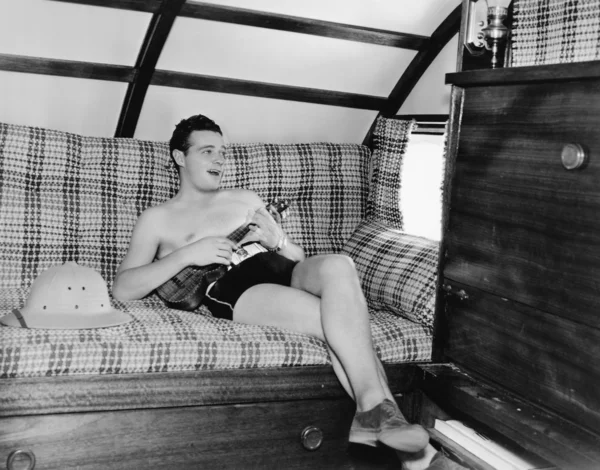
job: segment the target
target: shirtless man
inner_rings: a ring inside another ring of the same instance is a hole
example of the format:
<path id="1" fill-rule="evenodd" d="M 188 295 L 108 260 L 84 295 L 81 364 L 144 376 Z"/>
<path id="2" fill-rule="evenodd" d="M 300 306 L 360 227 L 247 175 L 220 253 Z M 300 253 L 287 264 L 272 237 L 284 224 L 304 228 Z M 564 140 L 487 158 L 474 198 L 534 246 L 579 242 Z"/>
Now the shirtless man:
<path id="1" fill-rule="evenodd" d="M 177 125 L 170 142 L 171 155 L 179 169 L 180 189 L 171 200 L 142 212 L 136 224 L 128 251 L 118 270 L 113 286 L 113 296 L 119 300 L 141 299 L 187 266 L 203 266 L 215 263 L 230 265 L 236 245 L 225 236 L 245 223 L 251 222 L 251 231 L 243 242 L 254 241 L 286 258 L 290 267 L 288 279 L 278 284 L 264 283 L 251 286 L 237 298 L 227 300 L 234 308 L 211 312 L 216 316 L 244 323 L 282 327 L 318 337 L 326 343 L 336 375 L 347 392 L 356 401 L 357 409 L 350 432 L 349 441 L 374 446 L 379 442 L 400 451 L 421 454 L 430 448 L 427 432 L 421 426 L 408 424 L 398 408 L 389 389 L 383 368 L 373 349 L 367 305 L 352 260 L 344 255 L 321 255 L 305 258 L 304 250 L 292 240 L 264 207 L 264 203 L 255 192 L 243 189 L 219 189 L 224 161 L 224 140 L 219 126 L 205 116 L 197 115 L 182 121 Z M 223 279 L 249 261 L 252 257 L 230 270 Z"/>

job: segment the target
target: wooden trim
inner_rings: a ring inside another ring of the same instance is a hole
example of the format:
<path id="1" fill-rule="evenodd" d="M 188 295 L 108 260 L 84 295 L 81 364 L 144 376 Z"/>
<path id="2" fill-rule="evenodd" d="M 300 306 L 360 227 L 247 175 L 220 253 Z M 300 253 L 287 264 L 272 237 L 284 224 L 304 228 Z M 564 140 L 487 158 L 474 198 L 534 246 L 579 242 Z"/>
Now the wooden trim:
<path id="1" fill-rule="evenodd" d="M 111 374 L 105 375 L 2 379 L 2 393 L 0 397 L 0 417 L 113 410 L 194 406 L 311 399 L 327 399 L 347 396 L 330 366 L 303 366 L 298 367 L 245 369 L 239 370 L 214 370 L 191 372 L 175 372 L 136 374 Z M 402 393 L 416 388 L 422 374 L 415 364 L 392 364 L 385 367 L 392 393 Z"/>
<path id="2" fill-rule="evenodd" d="M 438 27 L 432 35 L 428 46 L 420 51 L 413 59 L 402 75 L 390 94 L 385 104 L 381 109 L 368 132 L 363 141 L 364 146 L 371 141 L 371 135 L 374 129 L 375 123 L 380 116 L 393 117 L 398 111 L 424 73 L 447 43 L 458 33 L 460 26 L 462 5 L 458 5 Z"/>
<path id="3" fill-rule="evenodd" d="M 104 7 L 127 10 L 144 12 L 155 13 L 159 11 L 161 6 L 162 0 L 52 0 L 67 3 Z"/>
<path id="4" fill-rule="evenodd" d="M 427 46 L 429 39 L 425 36 L 403 33 L 319 20 L 233 7 L 224 6 L 201 2 L 190 1 L 184 5 L 180 15 L 193 18 L 292 32 L 347 40 L 415 50 L 419 50 Z"/>
<path id="5" fill-rule="evenodd" d="M 124 82 L 133 82 L 136 73 L 133 67 L 105 64 L 46 58 L 4 54 L 0 54 L 0 70 L 5 71 L 24 73 L 49 75 L 78 78 Z"/>
<path id="6" fill-rule="evenodd" d="M 422 122 L 439 123 L 444 124 L 449 118 L 449 114 L 405 114 L 403 115 L 398 115 L 392 116 L 393 119 L 404 120 L 409 120 L 414 119 L 418 122 Z"/>
<path id="7" fill-rule="evenodd" d="M 497 69 L 488 69 L 474 70 L 462 72 L 452 73 L 446 75 L 446 83 L 463 87 L 512 84 L 521 83 L 546 82 L 591 79 L 597 79 L 600 75 L 600 61 L 591 61 L 574 63 L 519 67 L 512 67 Z"/>
<path id="8" fill-rule="evenodd" d="M 164 0 L 159 11 L 154 14 L 151 20 L 137 59 L 135 68 L 138 72 L 134 81 L 128 88 L 118 121 L 115 137 L 133 137 L 148 88 L 158 60 L 174 22 L 185 1 L 186 0 Z"/>
<path id="9" fill-rule="evenodd" d="M 426 46 L 430 39 L 425 36 L 378 29 L 280 14 L 242 8 L 225 6 L 201 2 L 188 1 L 178 15 L 192 18 L 285 31 L 373 44 L 415 50 L 419 50 Z M 89 5 L 156 13 L 160 10 L 160 0 L 53 0 L 69 3 Z"/>
<path id="10" fill-rule="evenodd" d="M 215 92 L 285 100 L 361 109 L 376 110 L 385 102 L 385 98 L 373 96 L 283 85 L 228 78 L 161 70 L 156 70 L 151 81 L 152 85 L 201 90 Z"/>
<path id="11" fill-rule="evenodd" d="M 415 57 L 409 65 L 392 91 L 388 99 L 385 107 L 381 110 L 381 114 L 387 117 L 395 115 L 424 73 L 435 59 L 446 44 L 455 36 L 459 29 L 461 17 L 461 6 L 458 6 L 440 25 L 433 34 L 430 42 L 427 48 L 422 49 Z"/>

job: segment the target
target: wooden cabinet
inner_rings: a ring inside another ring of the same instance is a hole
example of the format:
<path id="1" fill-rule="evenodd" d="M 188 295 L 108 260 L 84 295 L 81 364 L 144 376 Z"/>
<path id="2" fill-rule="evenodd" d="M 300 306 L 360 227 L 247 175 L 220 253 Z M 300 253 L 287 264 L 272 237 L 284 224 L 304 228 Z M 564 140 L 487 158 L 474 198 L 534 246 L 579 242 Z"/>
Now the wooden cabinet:
<path id="1" fill-rule="evenodd" d="M 448 83 L 455 84 L 454 131 L 450 138 L 454 171 L 450 192 L 442 276 L 444 307 L 438 330 L 437 346 L 446 359 L 493 388 L 505 392 L 550 416 L 556 416 L 556 423 L 569 423 L 587 437 L 574 441 L 557 426 L 544 428 L 546 444 L 520 442 L 563 468 L 600 468 L 600 276 L 600 62 L 464 72 L 448 75 Z M 513 439 L 519 439 L 519 421 L 503 430 Z M 572 168 L 573 159 L 581 157 L 581 167 Z M 477 420 L 486 422 L 485 414 L 480 414 Z M 489 422 L 500 421 L 490 416 Z"/>

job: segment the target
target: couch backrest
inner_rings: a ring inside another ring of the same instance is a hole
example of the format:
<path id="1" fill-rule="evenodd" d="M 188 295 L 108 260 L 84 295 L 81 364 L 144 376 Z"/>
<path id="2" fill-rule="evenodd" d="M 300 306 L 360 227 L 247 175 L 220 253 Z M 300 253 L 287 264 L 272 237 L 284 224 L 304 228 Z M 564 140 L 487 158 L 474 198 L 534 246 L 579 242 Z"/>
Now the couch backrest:
<path id="1" fill-rule="evenodd" d="M 176 192 L 178 185 L 177 174 L 169 156 L 167 143 L 120 138 L 97 138 L 32 127 L 0 124 L 0 288 L 29 287 L 38 274 L 50 266 L 71 261 L 96 269 L 110 285 L 119 264 L 125 254 L 136 219 L 145 208 L 163 202 Z M 356 145 L 316 144 L 282 145 L 231 145 L 227 172 L 223 182 L 224 187 L 244 187 L 256 190 L 265 200 L 276 197 L 292 200 L 290 215 L 285 226 L 292 236 L 305 246 L 308 253 L 339 251 L 362 217 L 366 205 L 368 148 Z"/>

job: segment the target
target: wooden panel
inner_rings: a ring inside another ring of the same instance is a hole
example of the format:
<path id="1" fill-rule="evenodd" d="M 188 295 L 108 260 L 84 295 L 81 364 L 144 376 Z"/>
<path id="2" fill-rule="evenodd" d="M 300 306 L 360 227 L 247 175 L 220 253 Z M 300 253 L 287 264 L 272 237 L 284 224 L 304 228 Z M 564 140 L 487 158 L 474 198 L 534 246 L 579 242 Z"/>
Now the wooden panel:
<path id="1" fill-rule="evenodd" d="M 423 365 L 424 374 L 423 389 L 428 397 L 457 419 L 461 419 L 465 416 L 478 422 L 485 428 L 501 434 L 515 443 L 565 470 L 597 470 L 600 466 L 600 437 L 578 426 L 497 387 L 476 379 L 451 365 Z"/>
<path id="2" fill-rule="evenodd" d="M 491 85 L 503 85 L 520 83 L 543 82 L 575 80 L 586 79 L 597 79 L 600 74 L 600 61 L 591 61 L 575 63 L 557 64 L 541 66 L 510 67 L 492 70 L 476 70 L 446 74 L 446 83 L 464 87 Z"/>
<path id="3" fill-rule="evenodd" d="M 228 78 L 162 70 L 156 70 L 151 81 L 152 85 L 202 90 L 223 93 L 243 95 L 328 105 L 371 110 L 378 110 L 385 102 L 385 98 L 374 96 L 315 89 Z"/>
<path id="4" fill-rule="evenodd" d="M 36 468 L 93 470 L 124 469 L 227 468 L 237 469 L 246 468 L 302 469 L 313 468 L 391 468 L 394 460 L 397 469 L 398 462 L 394 454 L 382 453 L 366 461 L 347 452 L 347 437 L 354 410 L 354 404 L 349 398 L 341 400 L 312 400 L 266 404 L 201 407 L 20 417 L 0 419 L 0 461 L 6 462 L 9 453 L 16 449 L 28 449 L 34 453 L 37 461 Z M 322 430 L 324 438 L 321 448 L 315 451 L 306 451 L 300 443 L 300 434 L 306 426 L 316 426 Z"/>
<path id="5" fill-rule="evenodd" d="M 596 387 L 600 382 L 600 330 L 563 318 L 545 313 L 507 299 L 498 297 L 458 283 L 447 282 L 455 290 L 464 289 L 470 298 L 463 302 L 451 302 L 448 322 L 451 333 L 446 350 L 447 356 L 458 365 L 475 372 L 533 402 L 551 409 L 573 421 L 600 433 L 600 396 Z"/>
<path id="6" fill-rule="evenodd" d="M 311 399 L 338 398 L 346 396 L 330 366 L 244 369 L 240 370 L 212 370 L 192 372 L 180 372 L 32 378 L 1 379 L 0 416 L 6 416 L 147 408 L 157 408 L 223 404 Z M 400 393 L 415 388 L 418 376 L 416 366 L 411 364 L 385 365 L 390 387 L 393 393 Z"/>
<path id="7" fill-rule="evenodd" d="M 598 284 L 600 277 L 600 192 L 597 185 L 600 180 L 600 80 L 466 89 L 449 224 L 446 277 L 596 327 L 600 327 Z M 581 143 L 589 153 L 589 164 L 584 168 L 568 172 L 563 168 L 560 157 L 563 146 L 571 142 Z"/>

